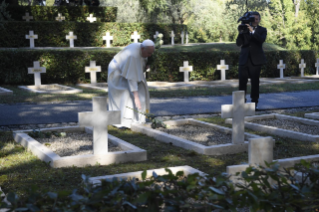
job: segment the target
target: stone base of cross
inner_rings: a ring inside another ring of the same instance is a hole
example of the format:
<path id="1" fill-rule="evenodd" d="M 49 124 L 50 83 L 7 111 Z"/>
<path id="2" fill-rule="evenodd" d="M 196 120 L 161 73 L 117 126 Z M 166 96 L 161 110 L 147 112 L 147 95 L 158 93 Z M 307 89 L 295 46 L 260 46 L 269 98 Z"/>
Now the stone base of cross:
<path id="1" fill-rule="evenodd" d="M 245 92 L 243 91 L 235 91 L 232 96 L 233 100 L 233 104 L 231 105 L 222 105 L 221 108 L 221 117 L 224 118 L 232 118 L 232 143 L 235 144 L 244 143 L 245 135 L 245 125 L 244 120 L 245 116 L 248 116 L 255 115 L 255 103 L 245 103 Z"/>
<path id="2" fill-rule="evenodd" d="M 107 111 L 107 97 L 93 97 L 93 112 L 84 112 L 78 113 L 79 126 L 83 127 L 88 126 L 93 126 L 93 154 L 95 155 L 104 154 L 108 152 L 108 125 L 115 124 L 121 124 L 121 111 Z"/>
<path id="3" fill-rule="evenodd" d="M 97 82 L 96 76 L 97 72 L 101 72 L 101 66 L 96 66 L 96 61 L 90 61 L 90 65 L 89 67 L 85 67 L 85 71 L 86 73 L 90 73 L 90 76 L 91 84 L 96 84 Z"/>
<path id="4" fill-rule="evenodd" d="M 226 79 L 226 75 L 225 71 L 229 69 L 229 66 L 225 64 L 225 60 L 220 60 L 220 63 L 222 64 L 218 65 L 217 64 L 217 69 L 220 70 L 221 70 L 221 81 L 225 81 Z"/>
<path id="5" fill-rule="evenodd" d="M 280 78 L 284 78 L 283 69 L 285 69 L 285 64 L 283 64 L 283 60 L 280 60 L 280 62 L 277 66 L 277 69 L 280 69 Z"/>
<path id="6" fill-rule="evenodd" d="M 304 68 L 306 68 L 306 63 L 304 63 L 304 59 L 301 59 L 301 64 L 299 64 L 299 68 L 301 69 L 301 77 L 304 77 Z"/>
<path id="7" fill-rule="evenodd" d="M 184 72 L 184 82 L 189 82 L 189 72 L 192 72 L 193 71 L 193 67 L 188 65 L 188 61 L 184 61 L 183 63 L 183 67 L 180 67 L 180 72 Z"/>
<path id="8" fill-rule="evenodd" d="M 34 66 L 35 67 L 28 68 L 28 74 L 34 74 L 34 78 L 35 86 L 40 86 L 41 84 L 41 73 L 46 73 L 46 68 L 44 67 L 40 67 L 40 65 L 39 61 L 35 61 L 33 62 Z"/>

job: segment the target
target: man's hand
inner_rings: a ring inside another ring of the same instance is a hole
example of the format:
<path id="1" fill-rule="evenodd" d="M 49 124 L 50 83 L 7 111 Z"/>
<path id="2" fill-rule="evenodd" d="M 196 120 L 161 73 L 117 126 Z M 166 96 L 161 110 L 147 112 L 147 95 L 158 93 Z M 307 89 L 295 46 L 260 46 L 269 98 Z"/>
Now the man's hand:
<path id="1" fill-rule="evenodd" d="M 250 32 L 253 32 L 253 28 L 248 24 L 246 24 L 248 29 L 249 29 Z"/>
<path id="2" fill-rule="evenodd" d="M 134 99 L 135 104 L 138 110 L 139 110 L 143 109 L 141 107 L 141 103 L 139 98 L 138 93 L 137 91 L 133 91 Z"/>

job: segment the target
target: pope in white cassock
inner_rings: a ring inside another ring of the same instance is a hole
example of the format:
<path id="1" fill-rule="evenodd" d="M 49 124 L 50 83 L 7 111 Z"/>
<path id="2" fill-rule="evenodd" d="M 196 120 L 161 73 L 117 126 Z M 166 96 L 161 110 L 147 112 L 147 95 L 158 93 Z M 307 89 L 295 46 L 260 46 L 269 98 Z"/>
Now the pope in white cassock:
<path id="1" fill-rule="evenodd" d="M 145 113 L 145 112 L 149 113 L 150 109 L 149 94 L 147 84 L 144 75 L 145 65 L 148 57 L 152 55 L 155 49 L 153 40 L 145 40 L 141 43 L 133 43 L 127 46 L 116 55 L 110 63 L 108 69 L 108 111 L 121 110 L 121 124 L 114 126 L 131 128 L 131 124 L 135 122 L 140 123 L 145 122 L 145 116 L 137 112 L 137 110 Z"/>

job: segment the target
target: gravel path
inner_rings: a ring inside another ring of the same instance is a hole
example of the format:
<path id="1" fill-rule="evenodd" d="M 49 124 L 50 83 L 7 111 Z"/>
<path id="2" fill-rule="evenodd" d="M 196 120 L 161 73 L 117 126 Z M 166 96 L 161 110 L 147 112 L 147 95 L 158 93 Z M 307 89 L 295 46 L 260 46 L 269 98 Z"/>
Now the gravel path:
<path id="1" fill-rule="evenodd" d="M 259 124 L 276 127 L 283 129 L 309 134 L 314 135 L 319 135 L 319 126 L 313 125 L 309 125 L 305 124 L 295 121 L 283 119 L 266 119 L 262 120 L 255 120 L 250 122 L 254 123 Z"/>
<path id="2" fill-rule="evenodd" d="M 69 133 L 64 137 L 58 137 L 54 135 L 51 136 L 51 138 L 36 138 L 37 141 L 43 144 L 60 156 L 71 156 L 78 155 L 93 154 L 93 136 L 94 135 L 83 132 L 71 132 L 73 133 Z M 114 145 L 113 143 L 109 142 L 108 145 L 109 152 L 122 151 L 124 151 L 119 147 Z"/>
<path id="3" fill-rule="evenodd" d="M 161 128 L 159 128 L 159 130 L 169 134 L 189 140 L 203 145 L 208 146 L 223 144 L 230 143 L 232 142 L 231 138 L 231 134 L 226 134 L 222 132 L 211 127 L 206 127 L 193 125 L 189 124 L 184 124 L 186 125 L 177 125 L 171 126 L 167 129 Z"/>

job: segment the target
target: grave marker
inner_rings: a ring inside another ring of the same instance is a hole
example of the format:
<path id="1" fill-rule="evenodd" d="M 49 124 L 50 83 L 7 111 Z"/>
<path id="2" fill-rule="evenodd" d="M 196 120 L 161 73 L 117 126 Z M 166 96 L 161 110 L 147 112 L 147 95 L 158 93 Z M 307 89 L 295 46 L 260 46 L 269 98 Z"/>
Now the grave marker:
<path id="1" fill-rule="evenodd" d="M 97 72 L 101 72 L 101 66 L 96 66 L 96 61 L 90 61 L 90 65 L 89 67 L 85 67 L 85 71 L 86 73 L 90 73 L 91 84 L 95 84 L 97 83 L 96 76 Z"/>
<path id="2" fill-rule="evenodd" d="M 140 39 L 140 35 L 138 35 L 137 30 L 136 32 L 135 30 L 133 35 L 131 35 L 131 39 L 135 40 L 134 41 L 134 43 L 138 43 L 138 39 Z"/>
<path id="3" fill-rule="evenodd" d="M 221 70 L 221 79 L 222 81 L 226 80 L 226 75 L 225 71 L 229 69 L 229 66 L 225 64 L 225 60 L 220 60 L 220 63 L 222 64 L 218 65 L 217 64 L 217 69 L 220 70 Z"/>
<path id="4" fill-rule="evenodd" d="M 171 40 L 171 45 L 174 45 L 174 38 L 175 36 L 174 31 L 171 31 L 171 36 L 170 34 Z"/>
<path id="5" fill-rule="evenodd" d="M 106 47 L 110 47 L 110 41 L 113 40 L 113 36 L 112 35 L 111 37 L 109 32 L 106 32 L 106 36 L 103 36 L 103 40 L 106 40 Z"/>
<path id="6" fill-rule="evenodd" d="M 301 68 L 301 77 L 304 77 L 304 68 L 306 68 L 306 63 L 304 63 L 304 59 L 301 59 L 301 64 L 299 64 L 299 68 Z"/>
<path id="7" fill-rule="evenodd" d="M 108 131 L 107 126 L 113 124 L 121 124 L 121 111 L 107 111 L 107 97 L 94 97 L 92 101 L 93 108 L 93 112 L 82 112 L 78 113 L 79 126 L 93 126 L 93 154 L 96 155 L 100 154 L 104 154 L 108 152 Z"/>
<path id="8" fill-rule="evenodd" d="M 245 125 L 244 120 L 245 116 L 255 115 L 255 103 L 245 103 L 245 92 L 243 91 L 234 91 L 232 97 L 233 101 L 232 99 L 233 104 L 231 105 L 222 105 L 221 110 L 221 117 L 224 118 L 232 118 L 232 143 L 235 144 L 244 143 L 244 139 L 245 137 L 244 133 L 245 129 Z"/>
<path id="9" fill-rule="evenodd" d="M 188 61 L 184 61 L 183 63 L 183 67 L 180 67 L 180 72 L 184 72 L 184 82 L 189 82 L 189 72 L 192 72 L 193 70 L 193 66 L 189 66 Z"/>
<path id="10" fill-rule="evenodd" d="M 265 137 L 263 138 L 253 138 L 249 139 L 248 154 L 248 159 L 249 165 L 253 166 L 260 165 L 265 167 L 265 161 L 270 164 L 273 160 L 273 149 L 274 143 L 272 137 Z"/>
<path id="11" fill-rule="evenodd" d="M 184 31 L 182 31 L 181 34 L 181 44 L 184 44 Z"/>
<path id="12" fill-rule="evenodd" d="M 69 39 L 70 41 L 70 47 L 74 47 L 74 40 L 77 39 L 77 36 L 72 34 L 74 33 L 71 31 L 70 30 L 69 35 L 66 35 L 66 39 Z"/>
<path id="13" fill-rule="evenodd" d="M 29 35 L 26 35 L 26 39 L 30 39 L 30 48 L 34 48 L 35 47 L 34 43 L 34 39 L 38 39 L 38 35 L 35 35 L 33 31 L 29 31 Z"/>
<path id="14" fill-rule="evenodd" d="M 96 17 L 93 17 L 93 14 L 90 14 L 88 18 L 87 16 L 87 20 L 91 23 L 97 20 Z"/>
<path id="15" fill-rule="evenodd" d="M 188 44 L 188 31 L 186 31 L 186 44 Z"/>
<path id="16" fill-rule="evenodd" d="M 34 74 L 34 78 L 35 86 L 40 86 L 41 84 L 41 73 L 46 73 L 46 68 L 44 67 L 40 67 L 40 65 L 39 61 L 35 61 L 33 62 L 34 66 L 35 67 L 28 68 L 28 74 Z"/>
<path id="17" fill-rule="evenodd" d="M 280 60 L 280 62 L 277 66 L 277 69 L 280 69 L 280 78 L 284 78 L 283 71 L 284 68 L 285 70 L 285 64 L 283 64 L 283 60 Z"/>
<path id="18" fill-rule="evenodd" d="M 63 17 L 61 13 L 58 13 L 58 16 L 56 18 L 57 21 L 62 22 L 62 20 L 66 20 L 65 19 L 64 15 Z"/>
<path id="19" fill-rule="evenodd" d="M 317 63 L 315 63 L 316 70 L 316 74 L 318 77 L 319 73 L 319 58 L 317 58 Z"/>
<path id="20" fill-rule="evenodd" d="M 28 22 L 31 20 L 29 19 L 33 19 L 33 16 L 29 16 L 29 13 L 26 12 L 26 15 L 21 18 L 25 20 Z"/>

